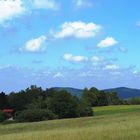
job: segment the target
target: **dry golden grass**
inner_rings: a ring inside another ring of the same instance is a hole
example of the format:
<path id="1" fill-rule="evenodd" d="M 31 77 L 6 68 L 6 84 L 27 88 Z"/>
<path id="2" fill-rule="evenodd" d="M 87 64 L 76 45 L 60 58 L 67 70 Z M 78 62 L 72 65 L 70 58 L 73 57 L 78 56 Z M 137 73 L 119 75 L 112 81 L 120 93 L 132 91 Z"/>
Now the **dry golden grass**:
<path id="1" fill-rule="evenodd" d="M 35 123 L 26 123 L 14 124 L 0 125 L 0 140 L 138 140 L 140 139 L 140 106 L 133 106 L 133 107 L 135 111 L 122 111 L 114 114 L 108 113 L 110 114 L 96 116 L 94 117 L 90 117 L 74 119 L 65 119 L 61 120 L 47 121 Z M 113 110 L 114 110 L 122 107 L 118 105 L 118 108 L 111 106 L 113 107 L 108 107 L 108 110 L 112 110 L 112 109 L 109 108 L 114 108 Z M 99 109 L 95 109 L 95 113 L 102 109 L 100 107 Z"/>

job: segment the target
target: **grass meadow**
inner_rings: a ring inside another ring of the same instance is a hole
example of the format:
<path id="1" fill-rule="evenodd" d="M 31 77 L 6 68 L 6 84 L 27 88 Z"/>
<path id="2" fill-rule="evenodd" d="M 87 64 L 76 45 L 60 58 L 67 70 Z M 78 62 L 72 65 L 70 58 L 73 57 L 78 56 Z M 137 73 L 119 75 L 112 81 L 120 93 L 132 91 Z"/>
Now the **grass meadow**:
<path id="1" fill-rule="evenodd" d="M 54 120 L 50 121 L 46 121 L 31 123 L 25 123 L 5 124 L 1 124 L 0 127 L 0 140 L 139 140 L 140 138 L 140 105 L 126 105 L 122 106 L 116 106 L 98 107 L 94 108 L 95 117 L 90 117 L 71 119 Z"/>

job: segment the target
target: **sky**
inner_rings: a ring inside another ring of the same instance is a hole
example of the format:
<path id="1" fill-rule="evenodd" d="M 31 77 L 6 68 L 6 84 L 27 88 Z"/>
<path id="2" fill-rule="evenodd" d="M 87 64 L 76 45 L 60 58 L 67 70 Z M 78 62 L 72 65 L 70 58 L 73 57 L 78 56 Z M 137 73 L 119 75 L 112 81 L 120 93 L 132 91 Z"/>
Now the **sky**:
<path id="1" fill-rule="evenodd" d="M 55 87 L 76 87 L 74 88 L 96 87 L 99 89 L 103 89 L 117 87 L 123 87 L 140 88 L 140 65 L 139 61 L 140 55 L 140 0 L 60 0 L 0 0 L 0 82 L 0 92 L 3 91 L 7 92 L 16 91 L 27 88 L 31 85 L 37 85 L 44 88 Z"/>

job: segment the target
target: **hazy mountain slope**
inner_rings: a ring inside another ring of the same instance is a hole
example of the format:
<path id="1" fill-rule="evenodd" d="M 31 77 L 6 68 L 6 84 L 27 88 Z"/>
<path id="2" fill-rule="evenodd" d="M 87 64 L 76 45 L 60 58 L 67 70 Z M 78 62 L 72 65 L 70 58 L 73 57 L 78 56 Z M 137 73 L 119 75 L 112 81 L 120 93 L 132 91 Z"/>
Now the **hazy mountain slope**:
<path id="1" fill-rule="evenodd" d="M 118 87 L 120 88 L 107 89 L 104 91 L 116 91 L 118 93 L 119 97 L 123 98 L 124 99 L 136 97 L 140 97 L 140 89 L 135 89 L 123 87 Z"/>
<path id="2" fill-rule="evenodd" d="M 124 99 L 136 97 L 140 97 L 140 89 L 135 89 L 123 87 L 119 87 L 119 88 L 106 89 L 103 91 L 110 91 L 108 92 L 112 91 L 116 91 L 118 93 L 119 97 Z M 83 90 L 81 89 L 72 88 L 68 87 L 54 87 L 54 89 L 58 90 L 62 90 L 63 89 L 69 92 L 74 95 L 79 96 L 82 94 Z"/>

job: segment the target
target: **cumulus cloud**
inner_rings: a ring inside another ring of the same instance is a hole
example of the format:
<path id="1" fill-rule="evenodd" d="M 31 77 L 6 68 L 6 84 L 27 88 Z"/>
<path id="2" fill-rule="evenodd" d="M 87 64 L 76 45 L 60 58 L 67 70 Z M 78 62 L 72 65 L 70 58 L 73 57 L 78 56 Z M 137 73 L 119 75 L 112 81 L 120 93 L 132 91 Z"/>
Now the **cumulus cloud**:
<path id="1" fill-rule="evenodd" d="M 134 73 L 132 74 L 137 74 L 139 72 L 136 70 L 132 72 Z"/>
<path id="2" fill-rule="evenodd" d="M 0 89 L 2 91 L 9 92 L 14 91 L 18 91 L 22 89 L 24 89 L 31 85 L 35 85 L 33 84 L 39 85 L 45 89 L 46 87 L 46 80 L 47 82 L 47 87 L 56 87 L 61 86 L 70 87 L 75 86 L 78 88 L 90 87 L 94 85 L 95 86 L 100 89 L 105 89 L 103 88 L 118 86 L 118 87 L 123 86 L 130 86 L 139 87 L 140 79 L 140 74 L 137 73 L 139 72 L 134 72 L 135 74 L 131 73 L 134 71 L 134 68 L 121 68 L 115 71 L 107 71 L 100 69 L 95 69 L 95 67 L 90 66 L 88 67 L 87 65 L 83 67 L 78 69 L 64 68 L 62 69 L 58 68 L 57 71 L 47 69 L 47 68 L 36 70 L 27 68 L 22 68 L 12 67 L 12 66 L 0 68 L 0 76 L 3 81 L 1 84 Z M 59 75 L 63 74 L 64 76 L 65 77 L 60 78 Z M 58 76 L 58 78 L 54 78 L 54 75 Z M 18 81 L 16 85 L 14 81 Z M 61 81 L 60 83 L 60 79 L 61 78 Z M 59 74 L 60 71 L 61 74 Z"/>
<path id="3" fill-rule="evenodd" d="M 105 58 L 101 56 L 95 56 L 89 57 L 80 55 L 76 56 L 72 54 L 68 53 L 67 53 L 63 55 L 63 59 L 70 62 L 78 62 L 76 63 L 81 62 L 85 62 L 84 64 L 87 66 L 91 65 L 90 66 L 95 68 L 96 69 L 109 70 L 113 70 L 120 69 L 118 68 L 120 67 L 115 64 L 112 63 L 117 60 L 113 58 Z"/>
<path id="4" fill-rule="evenodd" d="M 93 56 L 91 59 L 92 65 L 94 65 L 95 66 L 104 61 L 104 58 L 103 57 Z"/>
<path id="5" fill-rule="evenodd" d="M 104 68 L 104 70 L 115 70 L 119 69 L 119 66 L 115 64 L 109 64 L 111 65 L 106 65 Z"/>
<path id="6" fill-rule="evenodd" d="M 32 39 L 26 42 L 25 47 L 24 46 L 25 51 L 32 52 L 37 52 L 44 51 L 46 47 L 45 48 L 44 44 L 45 46 L 46 36 L 43 35 L 37 38 L 33 39 Z"/>
<path id="7" fill-rule="evenodd" d="M 133 72 L 134 76 L 139 77 L 140 77 L 140 71 L 138 70 L 134 70 Z"/>
<path id="8" fill-rule="evenodd" d="M 59 6 L 58 5 L 55 0 L 30 0 L 26 1 L 22 0 L 0 0 L 0 23 L 4 23 L 6 21 L 12 20 L 13 18 L 18 17 L 26 13 L 30 13 L 28 12 L 33 10 L 31 9 L 43 9 L 54 10 L 58 9 Z"/>
<path id="9" fill-rule="evenodd" d="M 80 21 L 77 21 L 73 22 L 65 22 L 65 23 L 61 25 L 60 29 L 62 29 L 59 32 L 55 33 L 54 37 L 57 38 L 68 38 L 72 37 L 77 38 L 88 38 L 95 37 L 96 34 L 101 30 L 101 26 L 94 23 L 93 22 L 87 23 Z"/>
<path id="10" fill-rule="evenodd" d="M 59 6 L 56 2 L 57 1 L 51 0 L 32 0 L 32 1 L 34 8 L 39 9 L 47 9 L 56 10 L 60 7 Z"/>
<path id="11" fill-rule="evenodd" d="M 97 45 L 98 48 L 106 48 L 111 47 L 118 44 L 118 40 L 117 42 L 113 37 L 109 37 L 105 38 L 105 39 L 100 41 Z"/>
<path id="12" fill-rule="evenodd" d="M 64 54 L 63 58 L 68 61 L 75 62 L 83 62 L 88 60 L 88 57 L 82 56 L 78 55 L 80 56 L 73 56 L 72 54 L 66 53 L 68 54 Z"/>
<path id="13" fill-rule="evenodd" d="M 102 57 L 94 56 L 91 58 L 92 63 L 93 62 L 98 62 L 103 61 L 103 58 Z"/>
<path id="14" fill-rule="evenodd" d="M 3 0 L 0 0 L 0 14 L 1 12 L 0 17 L 0 22 L 4 22 L 4 21 L 12 19 L 14 17 L 16 17 L 22 14 L 26 11 L 24 7 L 23 8 L 23 4 L 22 0 L 13 0 L 15 1 L 11 0 L 5 0 L 7 1 Z"/>
<path id="15" fill-rule="evenodd" d="M 88 7 L 92 7 L 92 3 L 87 0 L 74 0 L 73 2 L 76 7 L 79 8 Z"/>

